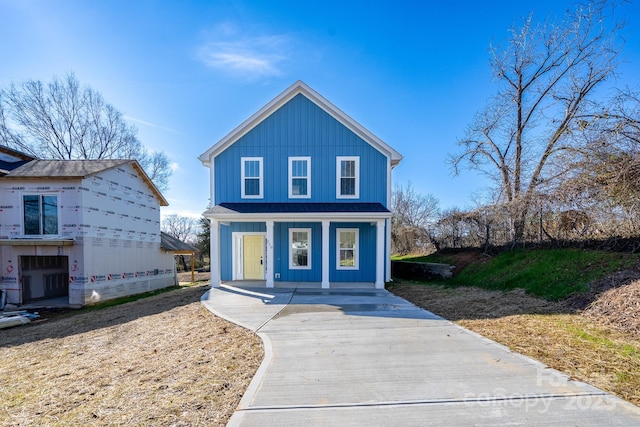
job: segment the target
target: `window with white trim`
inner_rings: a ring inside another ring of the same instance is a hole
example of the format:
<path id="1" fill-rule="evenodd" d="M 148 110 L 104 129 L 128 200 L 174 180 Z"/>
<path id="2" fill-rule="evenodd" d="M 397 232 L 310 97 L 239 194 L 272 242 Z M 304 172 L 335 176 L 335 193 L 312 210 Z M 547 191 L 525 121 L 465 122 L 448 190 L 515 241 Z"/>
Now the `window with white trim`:
<path id="1" fill-rule="evenodd" d="M 241 157 L 242 196 L 242 198 L 263 198 L 263 157 Z"/>
<path id="2" fill-rule="evenodd" d="M 289 157 L 288 170 L 288 192 L 289 198 L 311 198 L 311 157 Z"/>
<path id="3" fill-rule="evenodd" d="M 58 235 L 58 220 L 59 216 L 58 211 L 58 196 L 54 194 L 39 194 L 29 195 L 25 194 L 23 197 L 23 225 L 24 235 Z"/>
<path id="4" fill-rule="evenodd" d="M 359 157 L 355 156 L 338 156 L 336 167 L 337 171 L 336 186 L 336 198 L 359 198 Z"/>
<path id="5" fill-rule="evenodd" d="M 311 269 L 311 228 L 291 228 L 289 231 L 289 269 Z"/>
<path id="6" fill-rule="evenodd" d="M 359 230 L 356 228 L 338 228 L 336 240 L 337 244 L 337 255 L 336 268 L 339 270 L 357 270 L 359 267 Z"/>

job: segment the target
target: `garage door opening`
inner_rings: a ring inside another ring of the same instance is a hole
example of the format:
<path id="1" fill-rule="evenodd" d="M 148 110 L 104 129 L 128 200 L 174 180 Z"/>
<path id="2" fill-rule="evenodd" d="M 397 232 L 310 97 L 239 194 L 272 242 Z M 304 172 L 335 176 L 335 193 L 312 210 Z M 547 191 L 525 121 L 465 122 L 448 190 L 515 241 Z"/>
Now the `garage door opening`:
<path id="1" fill-rule="evenodd" d="M 20 256 L 20 266 L 22 289 L 22 299 L 23 303 L 55 298 L 68 297 L 69 291 L 68 256 Z"/>

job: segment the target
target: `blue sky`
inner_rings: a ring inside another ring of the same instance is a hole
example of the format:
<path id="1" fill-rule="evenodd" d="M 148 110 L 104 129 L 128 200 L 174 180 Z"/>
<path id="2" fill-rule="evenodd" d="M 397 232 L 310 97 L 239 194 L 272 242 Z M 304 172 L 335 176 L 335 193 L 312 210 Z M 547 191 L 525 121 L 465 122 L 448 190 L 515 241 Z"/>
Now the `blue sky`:
<path id="1" fill-rule="evenodd" d="M 557 0 L 483 1 L 267 1 L 146 1 L 142 0 L 64 1 L 0 0 L 0 86 L 28 79 L 49 80 L 73 71 L 79 80 L 98 91 L 138 127 L 138 137 L 148 149 L 165 151 L 173 161 L 174 173 L 165 196 L 171 205 L 162 212 L 199 216 L 208 205 L 208 172 L 196 157 L 299 78 L 406 157 L 394 171 L 394 183 L 406 185 L 410 180 L 417 191 L 437 197 L 442 208 L 473 206 L 473 199 L 488 184 L 471 172 L 455 178 L 446 163 L 447 154 L 456 151 L 456 142 L 494 91 L 488 64 L 488 44 L 506 40 L 508 28 L 532 12 L 539 18 L 561 14 L 574 2 Z M 640 85 L 640 7 L 638 0 L 618 10 L 628 21 L 621 84 Z"/>

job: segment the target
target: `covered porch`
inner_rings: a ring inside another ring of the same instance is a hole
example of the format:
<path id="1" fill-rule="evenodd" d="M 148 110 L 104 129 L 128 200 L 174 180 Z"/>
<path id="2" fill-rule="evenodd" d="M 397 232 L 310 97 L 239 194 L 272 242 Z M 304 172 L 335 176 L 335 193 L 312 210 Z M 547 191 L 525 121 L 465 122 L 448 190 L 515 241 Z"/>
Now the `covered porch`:
<path id="1" fill-rule="evenodd" d="M 327 289 L 360 287 L 382 289 L 390 277 L 390 212 L 378 203 L 224 203 L 207 210 L 204 215 L 210 220 L 211 262 L 211 286 L 217 287 L 224 283 L 243 286 L 247 284 L 268 288 L 312 288 Z M 305 236 L 301 241 L 295 241 L 293 236 Z M 254 271 L 251 265 L 252 259 L 256 259 Z"/>

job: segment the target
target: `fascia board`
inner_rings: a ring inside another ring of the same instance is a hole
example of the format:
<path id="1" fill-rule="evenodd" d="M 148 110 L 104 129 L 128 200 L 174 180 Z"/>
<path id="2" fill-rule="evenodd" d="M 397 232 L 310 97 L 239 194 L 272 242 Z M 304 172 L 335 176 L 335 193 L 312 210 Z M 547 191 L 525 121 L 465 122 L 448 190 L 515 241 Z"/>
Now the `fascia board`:
<path id="1" fill-rule="evenodd" d="M 297 81 L 233 130 L 199 157 L 204 166 L 208 166 L 213 158 L 247 133 L 287 102 L 297 95 L 302 94 L 342 124 L 390 159 L 393 167 L 402 160 L 403 156 L 379 138 L 365 128 L 317 92 L 301 81 Z"/>
<path id="2" fill-rule="evenodd" d="M 389 145 L 383 141 L 325 98 L 321 95 L 302 82 L 300 82 L 304 90 L 301 92 L 326 112 L 346 127 L 355 133 L 368 143 L 389 158 L 394 165 L 398 163 L 402 160 L 403 156 Z"/>
<path id="3" fill-rule="evenodd" d="M 375 220 L 391 218 L 391 212 L 372 212 L 364 213 L 360 212 L 350 213 L 338 213 L 334 212 L 318 213 L 271 213 L 267 214 L 263 213 L 214 213 L 204 212 L 203 215 L 207 218 L 222 221 L 249 222 L 269 220 L 273 220 L 279 222 L 301 222 L 317 220 L 330 220 L 334 222 L 363 222 Z"/>
<path id="4" fill-rule="evenodd" d="M 296 90 L 297 86 L 303 82 L 298 81 L 277 96 L 271 101 L 239 125 L 205 152 L 199 156 L 199 160 L 205 165 L 211 161 L 212 157 L 214 157 L 243 136 L 269 116 L 293 97 L 299 93 Z"/>

